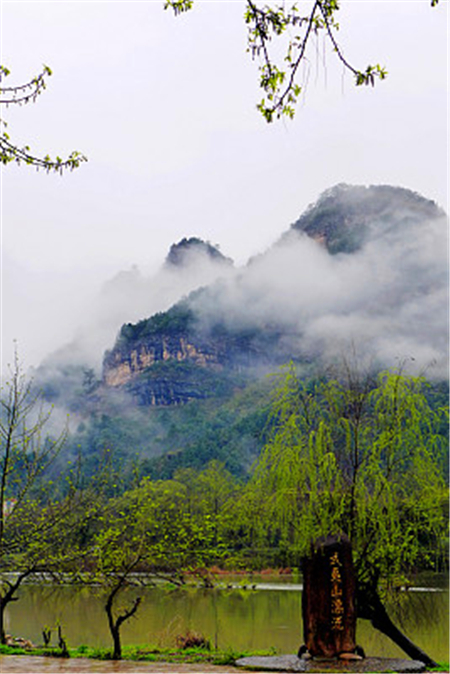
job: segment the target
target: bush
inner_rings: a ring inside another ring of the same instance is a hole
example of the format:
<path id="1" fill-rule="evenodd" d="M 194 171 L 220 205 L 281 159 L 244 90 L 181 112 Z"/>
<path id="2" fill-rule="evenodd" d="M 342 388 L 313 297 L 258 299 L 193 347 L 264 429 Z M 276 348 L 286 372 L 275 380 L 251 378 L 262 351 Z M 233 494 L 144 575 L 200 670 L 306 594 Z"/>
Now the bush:
<path id="1" fill-rule="evenodd" d="M 210 650 L 211 648 L 210 642 L 202 635 L 198 633 L 192 632 L 188 630 L 184 635 L 182 634 L 176 636 L 176 642 L 177 648 L 184 650 L 192 648 L 200 648 Z"/>

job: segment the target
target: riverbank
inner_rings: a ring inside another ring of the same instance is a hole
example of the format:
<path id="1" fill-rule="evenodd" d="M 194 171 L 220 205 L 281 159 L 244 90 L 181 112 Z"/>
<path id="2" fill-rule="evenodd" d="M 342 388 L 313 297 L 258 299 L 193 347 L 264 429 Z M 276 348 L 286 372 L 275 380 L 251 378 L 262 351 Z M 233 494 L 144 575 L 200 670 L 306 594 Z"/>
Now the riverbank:
<path id="1" fill-rule="evenodd" d="M 107 649 L 94 649 L 86 647 L 75 649 L 68 649 L 69 657 L 63 657 L 59 649 L 37 647 L 26 649 L 0 645 L 0 673 L 9 672 L 13 673 L 58 672 L 101 672 L 105 673 L 124 672 L 169 672 L 173 673 L 218 672 L 225 674 L 237 671 L 233 663 L 240 657 L 253 655 L 248 653 L 214 650 L 206 648 L 164 649 L 126 646 L 123 648 L 122 659 L 117 661 L 111 660 L 111 652 Z M 274 652 L 265 651 L 264 655 Z"/>

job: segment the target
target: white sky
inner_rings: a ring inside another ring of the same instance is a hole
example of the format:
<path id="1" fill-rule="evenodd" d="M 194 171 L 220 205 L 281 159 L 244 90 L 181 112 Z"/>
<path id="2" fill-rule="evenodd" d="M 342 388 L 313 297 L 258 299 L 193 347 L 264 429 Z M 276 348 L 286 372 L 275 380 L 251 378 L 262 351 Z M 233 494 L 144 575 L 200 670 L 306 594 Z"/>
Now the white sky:
<path id="1" fill-rule="evenodd" d="M 448 5 L 444 0 L 432 10 L 429 0 L 342 0 L 340 42 L 346 57 L 359 68 L 378 61 L 388 69 L 389 79 L 373 88 L 355 88 L 351 77 L 318 44 L 319 67 L 312 50 L 307 92 L 294 120 L 266 125 L 254 106 L 260 99 L 257 68 L 246 52 L 246 29 L 243 21 L 244 3 L 240 0 L 197 0 L 192 11 L 178 18 L 163 9 L 163 0 L 54 2 L 1 0 L 1 62 L 12 70 L 7 85 L 28 81 L 46 63 L 54 72 L 37 104 L 1 110 L 13 142 L 30 145 L 35 154 L 66 155 L 75 148 L 88 155 L 89 163 L 62 177 L 10 165 L 2 170 L 2 363 L 11 358 L 13 339 L 17 339 L 20 354 L 27 364 L 37 365 L 41 358 L 70 338 L 101 283 L 116 272 L 136 264 L 146 273 L 162 262 L 171 244 L 185 236 L 199 236 L 219 245 L 239 265 L 274 242 L 321 192 L 336 183 L 373 184 L 386 183 L 414 189 L 448 209 L 447 47 Z"/>

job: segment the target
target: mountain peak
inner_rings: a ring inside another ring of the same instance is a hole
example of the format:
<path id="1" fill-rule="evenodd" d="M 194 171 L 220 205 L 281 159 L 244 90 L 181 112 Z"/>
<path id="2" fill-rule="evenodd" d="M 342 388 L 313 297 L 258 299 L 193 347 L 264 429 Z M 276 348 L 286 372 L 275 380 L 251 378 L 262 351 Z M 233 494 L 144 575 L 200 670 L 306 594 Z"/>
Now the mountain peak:
<path id="1" fill-rule="evenodd" d="M 420 221 L 432 220 L 445 216 L 444 212 L 432 201 L 409 189 L 387 185 L 354 186 L 342 183 L 331 188 L 322 193 L 316 203 L 312 204 L 308 208 L 291 227 L 291 231 L 302 232 L 325 244 L 331 254 L 350 253 L 362 248 L 369 239 L 377 238 L 395 230 L 416 224 Z"/>
<path id="2" fill-rule="evenodd" d="M 233 261 L 229 258 L 224 256 L 219 249 L 217 245 L 213 245 L 209 242 L 196 237 L 185 238 L 171 246 L 165 261 L 165 266 L 170 267 L 186 267 L 196 263 L 199 258 L 228 266 L 233 266 Z"/>

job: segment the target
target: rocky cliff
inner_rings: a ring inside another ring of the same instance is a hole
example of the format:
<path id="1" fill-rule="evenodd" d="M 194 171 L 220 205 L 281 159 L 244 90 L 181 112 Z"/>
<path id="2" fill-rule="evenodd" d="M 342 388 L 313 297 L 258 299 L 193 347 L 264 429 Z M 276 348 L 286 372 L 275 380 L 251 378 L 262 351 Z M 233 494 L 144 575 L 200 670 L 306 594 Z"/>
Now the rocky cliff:
<path id="1" fill-rule="evenodd" d="M 166 312 L 158 314 L 135 325 L 127 324 L 123 326 L 113 349 L 105 354 L 103 366 L 103 382 L 108 387 L 124 388 L 135 396 L 141 404 L 178 404 L 192 399 L 224 394 L 244 373 L 248 374 L 255 368 L 275 362 L 274 347 L 280 336 L 280 332 L 272 328 L 261 333 L 255 329 L 230 330 L 218 323 L 208 330 L 199 323 L 198 317 L 187 300 L 179 303 Z"/>

